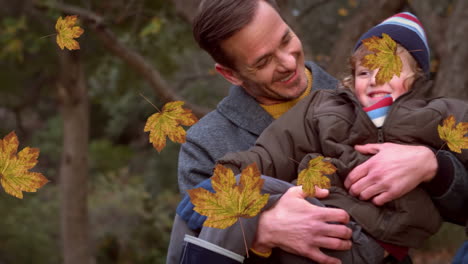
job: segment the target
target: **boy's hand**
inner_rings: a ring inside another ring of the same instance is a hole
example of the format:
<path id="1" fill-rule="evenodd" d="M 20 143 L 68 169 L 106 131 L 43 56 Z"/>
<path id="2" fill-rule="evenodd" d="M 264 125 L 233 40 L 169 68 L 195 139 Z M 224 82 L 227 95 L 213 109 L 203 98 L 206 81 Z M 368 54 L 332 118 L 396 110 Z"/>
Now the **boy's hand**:
<path id="1" fill-rule="evenodd" d="M 377 205 L 382 205 L 400 197 L 417 187 L 420 183 L 430 181 L 435 175 L 438 167 L 437 160 L 433 152 L 429 148 L 422 146 L 417 146 L 403 145 L 391 143 L 358 145 L 354 148 L 362 154 L 375 154 L 369 160 L 353 169 L 348 175 L 344 183 L 346 187 L 352 195 L 357 196 L 361 199 L 365 200 L 372 199 L 373 203 Z"/>

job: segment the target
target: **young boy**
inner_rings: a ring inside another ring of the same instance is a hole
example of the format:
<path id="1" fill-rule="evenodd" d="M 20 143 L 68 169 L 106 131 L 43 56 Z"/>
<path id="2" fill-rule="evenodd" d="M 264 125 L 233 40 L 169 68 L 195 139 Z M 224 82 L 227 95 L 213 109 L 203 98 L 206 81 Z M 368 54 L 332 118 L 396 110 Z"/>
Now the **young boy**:
<path id="1" fill-rule="evenodd" d="M 346 210 L 355 221 L 389 253 L 401 260 L 407 253 L 407 247 L 419 247 L 422 242 L 437 231 L 441 223 L 441 219 L 429 196 L 421 189 L 417 188 L 401 198 L 379 207 L 368 201 L 362 201 L 349 195 L 343 184 L 346 175 L 356 166 L 369 158 L 354 150 L 355 145 L 382 142 L 422 145 L 438 150 L 444 145 L 437 132 L 437 126 L 450 115 L 454 115 L 457 122 L 468 122 L 468 103 L 459 100 L 439 98 L 429 99 L 425 97 L 432 84 L 428 81 L 429 71 L 429 50 L 423 28 L 418 19 L 410 13 L 400 13 L 389 18 L 364 34 L 357 43 L 351 61 L 352 75 L 343 82 L 345 86 L 333 91 L 318 91 L 311 94 L 267 128 L 258 139 L 255 146 L 245 152 L 229 153 L 217 162 L 238 172 L 255 161 L 261 173 L 290 183 L 297 178 L 298 172 L 306 166 L 309 160 L 319 155 L 329 157 L 338 169 L 336 174 L 330 177 L 332 184 L 329 197 L 319 200 L 327 206 L 337 207 Z M 374 36 L 381 38 L 384 32 L 399 44 L 396 51 L 403 65 L 400 75 L 381 85 L 377 84 L 376 77 L 379 69 L 373 70 L 366 68 L 363 64 L 363 58 L 370 53 L 361 41 Z M 456 156 L 466 165 L 468 164 L 468 152 L 465 150 Z"/>

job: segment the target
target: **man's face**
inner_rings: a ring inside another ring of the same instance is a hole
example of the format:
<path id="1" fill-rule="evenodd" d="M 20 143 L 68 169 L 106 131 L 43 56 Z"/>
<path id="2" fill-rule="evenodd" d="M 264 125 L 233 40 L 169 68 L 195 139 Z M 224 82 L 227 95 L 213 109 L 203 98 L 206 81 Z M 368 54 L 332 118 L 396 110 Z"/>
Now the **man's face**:
<path id="1" fill-rule="evenodd" d="M 398 97 L 407 92 L 414 78 L 414 73 L 409 64 L 409 58 L 411 55 L 407 52 L 403 52 L 400 56 L 403 66 L 399 77 L 394 75 L 390 81 L 378 86 L 375 79 L 379 69 L 371 70 L 363 66 L 362 66 L 359 61 L 355 71 L 355 92 L 356 96 L 363 107 L 367 107 L 373 105 L 389 94 L 395 101 Z"/>
<path id="2" fill-rule="evenodd" d="M 304 56 L 301 43 L 297 37 L 274 9 L 264 1 L 259 1 L 259 5 L 254 18 L 251 23 L 222 43 L 223 50 L 228 53 L 231 58 L 234 58 L 235 70 L 231 70 L 232 78 L 226 78 L 231 82 L 242 87 L 259 102 L 266 105 L 279 103 L 297 98 L 304 92 L 307 86 L 307 81 L 304 69 Z"/>

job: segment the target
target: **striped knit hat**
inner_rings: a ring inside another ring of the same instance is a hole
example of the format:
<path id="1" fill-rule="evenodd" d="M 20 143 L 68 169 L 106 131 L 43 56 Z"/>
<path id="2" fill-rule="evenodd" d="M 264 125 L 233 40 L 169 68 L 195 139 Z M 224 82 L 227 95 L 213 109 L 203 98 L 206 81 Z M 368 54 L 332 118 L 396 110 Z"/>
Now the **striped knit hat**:
<path id="1" fill-rule="evenodd" d="M 426 75 L 429 76 L 430 66 L 430 52 L 425 33 L 422 25 L 416 16 L 408 12 L 403 12 L 394 15 L 388 18 L 381 23 L 372 28 L 360 37 L 355 46 L 354 51 L 362 44 L 362 40 L 375 36 L 382 37 L 382 33 L 386 33 L 395 41 L 401 45 L 412 55 Z"/>

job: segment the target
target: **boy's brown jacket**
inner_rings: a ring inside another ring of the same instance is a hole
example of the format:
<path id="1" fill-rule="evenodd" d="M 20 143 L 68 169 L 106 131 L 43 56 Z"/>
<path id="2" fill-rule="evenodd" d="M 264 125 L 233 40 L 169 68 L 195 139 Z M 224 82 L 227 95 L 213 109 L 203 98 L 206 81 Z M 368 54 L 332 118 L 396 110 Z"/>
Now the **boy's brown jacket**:
<path id="1" fill-rule="evenodd" d="M 308 161 L 318 155 L 329 157 L 338 168 L 337 175 L 331 176 L 332 184 L 329 197 L 321 200 L 324 204 L 344 209 L 373 237 L 384 242 L 411 247 L 417 247 L 440 227 L 441 219 L 429 196 L 422 189 L 417 188 L 401 198 L 379 207 L 368 201 L 362 201 L 347 194 L 342 183 L 347 174 L 356 166 L 371 157 L 363 155 L 354 150 L 354 145 L 360 144 L 388 142 L 413 145 L 425 145 L 438 151 L 444 144 L 438 134 L 437 126 L 442 124 L 443 119 L 453 114 L 458 122 L 468 122 L 468 104 L 461 100 L 441 98 L 428 99 L 423 97 L 431 85 L 431 81 L 417 80 L 410 91 L 399 97 L 393 104 L 382 128 L 377 128 L 368 117 L 351 91 L 344 89 L 318 91 L 314 92 L 269 126 L 258 139 L 255 146 L 245 152 L 229 153 L 217 162 L 233 169 L 238 174 L 244 167 L 255 162 L 263 175 L 271 176 L 290 182 L 296 180 L 299 171 L 304 168 Z M 463 150 L 462 154 L 456 154 L 457 158 L 467 167 L 468 161 L 468 150 Z"/>

